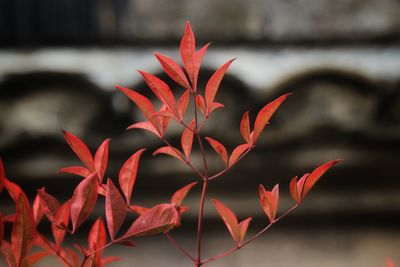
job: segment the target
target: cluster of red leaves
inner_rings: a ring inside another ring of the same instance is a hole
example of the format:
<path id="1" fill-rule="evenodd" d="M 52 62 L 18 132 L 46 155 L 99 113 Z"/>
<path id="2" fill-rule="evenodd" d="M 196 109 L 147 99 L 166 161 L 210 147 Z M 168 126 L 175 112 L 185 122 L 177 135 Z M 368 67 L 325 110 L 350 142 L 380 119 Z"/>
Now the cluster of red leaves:
<path id="1" fill-rule="evenodd" d="M 45 257 L 51 255 L 56 256 L 66 266 L 95 267 L 102 266 L 119 259 L 115 257 L 103 257 L 104 249 L 113 244 L 136 246 L 132 239 L 137 237 L 162 233 L 197 266 L 223 257 L 252 241 L 272 225 L 299 205 L 322 175 L 334 165 L 338 160 L 328 162 L 299 178 L 295 177 L 290 183 L 290 192 L 295 202 L 293 208 L 278 217 L 279 185 L 275 185 L 270 192 L 263 185 L 259 186 L 260 204 L 269 221 L 265 229 L 246 241 L 246 233 L 252 218 L 247 218 L 239 222 L 234 212 L 217 200 L 213 200 L 216 209 L 225 224 L 235 243 L 235 247 L 231 250 L 207 259 L 201 259 L 201 230 L 207 183 L 221 176 L 256 146 L 257 141 L 274 113 L 290 94 L 285 94 L 265 105 L 258 113 L 251 128 L 249 112 L 245 112 L 239 126 L 244 143 L 237 145 L 230 154 L 222 143 L 211 137 L 202 137 L 200 131 L 213 112 L 225 106 L 215 100 L 220 84 L 233 59 L 226 61 L 209 79 L 202 95 L 197 89 L 199 69 L 209 44 L 197 50 L 193 31 L 188 23 L 179 48 L 184 69 L 172 59 L 159 53 L 154 53 L 164 70 L 170 78 L 183 88 L 183 92 L 176 101 L 175 94 L 167 84 L 157 77 L 144 71 L 138 71 L 162 105 L 158 111 L 147 97 L 137 92 L 121 86 L 115 87 L 133 101 L 147 120 L 130 125 L 127 129 L 142 129 L 150 132 L 159 138 L 165 145 L 154 151 L 153 155 L 164 154 L 174 157 L 190 167 L 203 184 L 199 208 L 197 240 L 197 256 L 192 256 L 168 234 L 170 230 L 180 226 L 181 216 L 189 208 L 182 205 L 184 199 L 197 182 L 193 182 L 176 191 L 173 195 L 169 203 L 161 203 L 149 208 L 131 204 L 131 198 L 137 175 L 140 159 L 145 149 L 138 150 L 123 164 L 119 172 L 117 186 L 110 177 L 105 180 L 108 161 L 110 139 L 105 140 L 98 148 L 94 157 L 84 142 L 69 132 L 63 130 L 64 138 L 83 165 L 62 168 L 59 173 L 69 173 L 83 177 L 75 189 L 71 198 L 62 204 L 43 188 L 38 190 L 32 207 L 21 188 L 6 178 L 2 164 L 0 164 L 0 190 L 5 188 L 16 205 L 15 214 L 4 215 L 0 214 L 0 249 L 11 267 L 29 267 Z M 105 223 L 101 217 L 95 221 L 87 237 L 87 247 L 77 243 L 75 247 L 65 246 L 63 242 L 66 234 L 74 235 L 90 216 L 98 201 L 99 196 L 105 198 Z M 202 144 L 205 139 L 224 163 L 224 168 L 211 176 L 208 169 L 205 149 Z M 180 148 L 171 145 L 165 137 L 171 119 L 183 126 L 181 137 Z M 52 238 L 45 237 L 35 228 L 43 218 L 47 218 L 51 225 Z M 193 143 L 197 140 L 204 166 L 200 168 L 194 165 L 191 158 Z M 126 232 L 119 235 L 120 230 L 126 219 L 129 212 L 138 215 Z M 12 223 L 11 240 L 4 240 L 4 223 Z M 191 98 L 195 112 L 192 117 L 188 118 L 187 111 Z M 30 253 L 33 246 L 41 247 L 41 252 Z"/>

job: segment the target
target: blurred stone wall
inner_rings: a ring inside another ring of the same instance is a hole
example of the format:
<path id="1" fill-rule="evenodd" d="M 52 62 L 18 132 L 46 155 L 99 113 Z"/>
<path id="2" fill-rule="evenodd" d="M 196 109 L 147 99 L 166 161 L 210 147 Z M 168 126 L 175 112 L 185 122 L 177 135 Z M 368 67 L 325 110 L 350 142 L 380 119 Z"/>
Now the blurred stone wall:
<path id="1" fill-rule="evenodd" d="M 273 119 L 254 152 L 211 188 L 210 195 L 228 203 L 241 216 L 255 216 L 254 224 L 259 225 L 265 220 L 258 206 L 257 193 L 258 183 L 270 187 L 280 181 L 282 193 L 282 209 L 291 205 L 287 187 L 292 176 L 300 175 L 327 160 L 341 157 L 344 161 L 324 178 L 304 205 L 286 225 L 285 231 L 302 231 L 301 236 L 317 227 L 331 230 L 317 230 L 326 233 L 340 232 L 341 240 L 355 250 L 363 246 L 363 236 L 376 242 L 365 250 L 375 252 L 375 261 L 353 262 L 348 266 L 374 266 L 391 252 L 396 240 L 374 237 L 375 229 L 392 236 L 398 236 L 400 217 L 400 184 L 397 170 L 400 154 L 400 2 L 395 0 L 340 1 L 316 0 L 282 1 L 273 0 L 161 1 L 148 0 L 88 1 L 32 1 L 17 0 L 0 2 L 0 150 L 9 176 L 18 182 L 33 196 L 37 187 L 46 186 L 48 191 L 65 199 L 71 196 L 74 185 L 80 180 L 76 177 L 54 174 L 58 169 L 78 162 L 63 140 L 60 129 L 67 129 L 84 139 L 93 151 L 103 139 L 111 137 L 109 176 L 115 178 L 122 163 L 136 150 L 142 147 L 149 148 L 142 161 L 135 192 L 135 201 L 148 205 L 167 200 L 174 190 L 188 183 L 189 170 L 172 159 L 161 156 L 154 158 L 150 154 L 161 145 L 155 138 L 139 131 L 127 132 L 124 128 L 141 118 L 133 104 L 113 89 L 114 84 L 121 84 L 153 97 L 134 70 L 143 69 L 166 79 L 152 53 L 156 50 L 178 59 L 178 47 L 186 19 L 191 21 L 199 45 L 214 40 L 205 59 L 200 81 L 203 86 L 215 69 L 229 58 L 238 57 L 222 84 L 218 98 L 227 107 L 215 113 L 204 133 L 224 142 L 230 150 L 241 141 L 238 127 L 242 113 L 250 109 L 252 120 L 263 105 L 283 93 L 294 92 Z M 216 171 L 223 166 L 209 149 L 211 171 Z M 171 143 L 179 143 L 179 127 L 171 126 Z M 208 206 L 212 228 L 221 227 L 212 208 Z M 188 212 L 187 220 L 194 223 L 196 208 Z M 197 200 L 196 192 L 188 198 L 189 206 Z M 349 259 L 362 253 L 350 253 L 344 258 Z M 179 88 L 173 88 L 178 95 L 184 92 Z M 194 153 L 193 160 L 198 163 L 199 155 Z M 354 241 L 349 233 L 359 233 Z M 100 206 L 96 215 L 103 211 Z M 308 266 L 323 266 L 313 263 Z"/>

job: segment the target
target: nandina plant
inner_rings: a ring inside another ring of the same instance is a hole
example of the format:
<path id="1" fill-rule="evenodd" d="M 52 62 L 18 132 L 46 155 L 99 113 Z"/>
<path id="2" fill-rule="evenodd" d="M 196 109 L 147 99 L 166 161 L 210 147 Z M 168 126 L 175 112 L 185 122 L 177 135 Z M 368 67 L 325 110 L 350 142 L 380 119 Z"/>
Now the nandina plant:
<path id="1" fill-rule="evenodd" d="M 253 236 L 246 236 L 252 217 L 239 221 L 234 212 L 219 200 L 211 199 L 216 210 L 225 224 L 234 242 L 234 246 L 219 254 L 206 258 L 202 254 L 202 230 L 207 189 L 214 180 L 219 179 L 256 147 L 257 142 L 274 113 L 290 94 L 283 95 L 265 105 L 258 113 L 254 122 L 250 121 L 249 111 L 245 112 L 239 124 L 239 129 L 243 140 L 230 154 L 222 143 L 211 137 L 202 135 L 203 128 L 216 110 L 225 107 L 216 100 L 220 84 L 233 59 L 227 61 L 211 76 L 203 90 L 198 90 L 198 77 L 202 60 L 210 44 L 207 44 L 197 51 L 194 34 L 188 22 L 180 46 L 183 68 L 171 58 L 159 53 L 154 53 L 165 73 L 183 89 L 174 93 L 167 84 L 157 77 L 144 71 L 138 71 L 161 104 L 161 108 L 157 110 L 149 99 L 136 91 L 120 86 L 115 87 L 134 102 L 145 117 L 145 121 L 135 123 L 127 129 L 142 129 L 151 133 L 162 142 L 163 146 L 153 152 L 153 155 L 164 154 L 176 158 L 180 163 L 188 166 L 193 172 L 195 180 L 174 193 L 169 203 L 161 203 L 151 207 L 145 207 L 133 204 L 131 199 L 141 156 L 145 152 L 144 148 L 133 153 L 121 167 L 118 177 L 118 184 L 109 178 L 105 179 L 110 139 L 105 140 L 93 155 L 83 141 L 68 131 L 63 131 L 65 139 L 83 165 L 61 168 L 60 173 L 69 173 L 83 177 L 68 201 L 61 203 L 44 188 L 37 190 L 37 196 L 31 204 L 22 189 L 6 177 L 3 165 L 0 163 L 0 190 L 6 190 L 15 204 L 16 209 L 14 214 L 0 214 L 0 235 L 1 251 L 9 265 L 13 267 L 32 266 L 49 255 L 56 256 L 64 266 L 73 267 L 83 266 L 88 267 L 103 266 L 120 259 L 116 257 L 103 257 L 103 252 L 107 247 L 117 244 L 134 247 L 136 237 L 163 234 L 195 266 L 200 266 L 230 255 L 256 239 L 299 206 L 322 175 L 339 161 L 330 161 L 305 174 L 301 178 L 295 177 L 290 182 L 289 190 L 294 202 L 293 206 L 282 213 L 278 213 L 279 195 L 279 185 L 275 185 L 271 190 L 259 185 L 259 197 L 261 209 L 266 214 L 265 227 Z M 181 225 L 181 216 L 190 208 L 182 204 L 190 190 L 196 186 L 201 186 L 201 195 L 198 207 L 196 246 L 195 254 L 191 254 L 188 249 L 183 247 L 170 233 Z M 74 247 L 65 245 L 64 239 L 67 234 L 74 236 L 88 219 L 100 197 L 105 197 L 105 217 L 96 219 L 87 235 L 87 245 L 82 244 L 77 237 Z M 173 146 L 167 139 L 168 126 L 172 119 L 182 127 L 180 148 Z M 215 173 L 209 172 L 205 143 L 221 158 L 222 169 Z M 38 231 L 37 226 L 45 217 L 51 224 L 51 237 L 46 236 Z M 197 143 L 202 163 L 195 165 L 191 158 L 193 142 Z M 129 213 L 134 214 L 136 218 L 125 233 L 119 232 Z M 11 233 L 4 234 L 4 224 L 11 224 Z M 187 112 L 189 104 L 193 106 L 192 115 Z M 39 251 L 31 252 L 34 246 L 38 247 Z M 174 99 L 176 94 L 181 94 L 178 100 Z"/>

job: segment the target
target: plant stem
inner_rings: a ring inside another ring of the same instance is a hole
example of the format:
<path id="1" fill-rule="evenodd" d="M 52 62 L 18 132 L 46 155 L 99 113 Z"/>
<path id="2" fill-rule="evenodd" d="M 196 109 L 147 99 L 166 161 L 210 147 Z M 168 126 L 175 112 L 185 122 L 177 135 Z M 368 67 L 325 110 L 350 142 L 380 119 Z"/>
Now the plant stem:
<path id="1" fill-rule="evenodd" d="M 194 262 L 196 261 L 193 256 L 192 256 L 177 242 L 169 233 L 165 233 L 165 235 L 171 243 L 172 244 L 183 254 L 188 258 Z"/>
<path id="2" fill-rule="evenodd" d="M 40 235 L 41 239 L 46 243 L 49 248 L 51 248 L 51 250 L 55 253 L 58 258 L 62 260 L 65 264 L 71 267 L 73 267 L 73 265 L 66 259 L 60 254 L 59 250 L 56 250 L 50 242 L 44 237 L 42 235 L 38 233 L 38 235 Z"/>
<path id="3" fill-rule="evenodd" d="M 221 171 L 211 176 L 206 180 L 210 181 L 213 180 L 221 176 L 231 169 L 234 165 L 235 164 L 231 165 L 225 168 Z M 245 151 L 237 160 L 235 163 L 236 164 L 238 162 L 248 154 L 252 149 L 252 147 L 251 147 Z"/>
<path id="4" fill-rule="evenodd" d="M 204 208 L 205 198 L 207 187 L 208 181 L 205 179 L 203 182 L 203 184 L 200 202 L 199 208 L 198 219 L 197 238 L 197 259 L 195 263 L 197 267 L 202 265 L 201 260 L 201 248 L 202 228 L 202 224 Z"/>
<path id="5" fill-rule="evenodd" d="M 250 243 L 259 237 L 264 233 L 270 229 L 274 224 L 289 214 L 299 206 L 299 204 L 296 204 L 288 210 L 273 221 L 268 224 L 268 225 L 255 235 L 246 241 L 224 252 L 212 257 L 201 262 L 200 263 L 200 264 L 204 264 L 226 257 L 240 249 L 246 245 Z"/>

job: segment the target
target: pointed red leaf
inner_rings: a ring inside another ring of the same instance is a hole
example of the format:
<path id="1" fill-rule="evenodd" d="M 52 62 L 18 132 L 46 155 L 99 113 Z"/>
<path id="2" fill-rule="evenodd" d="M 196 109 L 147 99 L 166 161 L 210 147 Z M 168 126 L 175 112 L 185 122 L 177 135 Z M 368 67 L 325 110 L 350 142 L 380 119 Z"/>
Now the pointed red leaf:
<path id="1" fill-rule="evenodd" d="M 232 237 L 235 241 L 237 244 L 240 240 L 240 231 L 239 226 L 236 215 L 227 207 L 222 204 L 222 203 L 215 199 L 212 199 L 213 203 L 216 209 L 220 216 L 223 220 L 230 233 Z"/>
<path id="2" fill-rule="evenodd" d="M 142 112 L 147 119 L 152 123 L 155 128 L 158 128 L 156 123 L 152 117 L 155 112 L 154 106 L 153 105 L 151 101 L 146 97 L 137 92 L 121 86 L 116 85 L 116 89 L 117 89 L 126 95 L 129 99 L 133 101 Z"/>
<path id="3" fill-rule="evenodd" d="M 302 198 L 304 198 L 309 192 L 315 184 L 320 178 L 323 175 L 333 166 L 342 160 L 332 160 L 334 161 L 330 161 L 318 167 L 309 175 L 305 181 L 304 186 L 304 188 L 302 192 Z"/>
<path id="4" fill-rule="evenodd" d="M 94 223 L 88 235 L 88 241 L 89 249 L 93 251 L 94 250 L 104 247 L 106 244 L 106 232 L 104 223 L 102 219 L 98 218 Z M 99 255 L 97 256 L 101 256 L 102 252 L 102 249 L 95 253 Z"/>
<path id="5" fill-rule="evenodd" d="M 188 162 L 190 161 L 190 157 L 193 141 L 193 139 L 194 133 L 193 133 L 195 125 L 195 120 L 192 120 L 188 127 L 184 129 L 184 130 L 181 137 L 181 146 L 184 153 Z"/>
<path id="6" fill-rule="evenodd" d="M 18 266 L 17 263 L 16 259 L 15 259 L 13 250 L 11 244 L 3 240 L 2 244 L 1 242 L 0 245 L 0 251 L 4 256 L 7 262 L 10 267 Z"/>
<path id="7" fill-rule="evenodd" d="M 162 103 L 164 103 L 173 114 L 178 115 L 175 98 L 171 90 L 167 84 L 163 81 L 157 77 L 149 73 L 143 71 L 139 71 L 140 75 L 141 74 L 145 81 L 153 92 L 159 99 Z"/>
<path id="8" fill-rule="evenodd" d="M 243 138 L 246 142 L 246 143 L 251 145 L 251 141 L 250 134 L 251 130 L 250 129 L 249 112 L 250 111 L 246 111 L 242 117 L 240 125 L 240 131 Z"/>
<path id="9" fill-rule="evenodd" d="M 121 227 L 125 219 L 126 213 L 126 204 L 120 193 L 110 178 L 107 182 L 106 201 L 106 216 L 107 224 L 111 239 L 113 239 Z"/>
<path id="10" fill-rule="evenodd" d="M 290 183 L 290 192 L 292 197 L 297 204 L 300 204 L 302 200 L 302 194 L 304 186 L 304 184 L 309 174 L 307 173 L 303 175 L 299 181 L 297 176 L 292 179 Z"/>
<path id="11" fill-rule="evenodd" d="M 82 180 L 76 188 L 73 195 L 71 205 L 71 211 L 70 211 L 72 226 L 73 227 L 72 232 L 74 233 L 84 221 L 88 218 L 94 207 L 96 203 L 98 194 L 97 195 L 98 182 L 97 173 L 94 173 Z"/>
<path id="12" fill-rule="evenodd" d="M 181 206 L 184 199 L 188 193 L 197 183 L 198 182 L 193 182 L 189 184 L 176 191 L 173 195 L 170 202 L 174 205 L 177 206 Z"/>
<path id="13" fill-rule="evenodd" d="M 12 199 L 13 199 L 14 203 L 17 204 L 19 200 L 20 195 L 22 195 L 27 206 L 30 207 L 30 205 L 28 199 L 25 194 L 20 187 L 16 184 L 12 182 L 5 178 L 4 177 L 4 182 L 3 180 L 4 186 Z M 33 214 L 32 215 L 33 217 Z"/>
<path id="14" fill-rule="evenodd" d="M 84 167 L 78 166 L 73 166 L 69 167 L 63 168 L 58 171 L 58 173 L 68 173 L 77 175 L 82 177 L 86 177 L 92 173 L 93 172 Z"/>
<path id="15" fill-rule="evenodd" d="M 178 149 L 169 147 L 170 146 L 165 146 L 163 147 L 162 147 L 153 152 L 153 156 L 154 156 L 158 154 L 164 154 L 169 155 L 178 159 L 184 162 L 186 162 L 183 156 Z"/>
<path id="16" fill-rule="evenodd" d="M 31 208 L 24 195 L 20 194 L 18 197 L 18 200 L 16 204 L 16 214 L 14 223 L 12 229 L 11 240 L 11 244 L 17 266 L 20 266 L 24 258 L 28 255 L 31 248 L 33 244 L 33 240 L 35 235 L 35 224 Z"/>
<path id="17" fill-rule="evenodd" d="M 140 158 L 142 154 L 146 149 L 140 149 L 133 154 L 123 165 L 120 170 L 119 175 L 119 184 L 122 191 L 126 199 L 126 203 L 129 204 L 131 197 L 132 191 L 136 180 L 137 172 L 140 160 Z"/>
<path id="18" fill-rule="evenodd" d="M 66 232 L 68 228 L 69 219 L 70 215 L 71 203 L 70 201 L 67 201 L 60 207 L 54 217 L 55 222 L 52 225 L 52 232 L 55 242 L 57 248 L 60 248 L 60 246 L 64 239 Z"/>
<path id="19" fill-rule="evenodd" d="M 206 114 L 206 110 L 204 98 L 200 95 L 197 95 L 196 98 L 196 105 L 202 114 Z"/>
<path id="20" fill-rule="evenodd" d="M 205 137 L 205 138 L 211 146 L 216 152 L 218 154 L 225 164 L 225 166 L 228 166 L 228 154 L 226 149 L 224 145 L 221 144 L 221 143 L 214 139 L 210 137 Z"/>
<path id="21" fill-rule="evenodd" d="M 171 114 L 173 116 L 160 116 L 157 118 L 161 127 L 161 135 L 163 136 L 166 134 L 170 120 L 170 118 L 172 118 L 176 119 L 176 116 L 171 113 Z M 160 110 L 157 114 L 161 114 L 165 112 L 166 112 L 170 113 L 168 110 L 166 105 L 164 104 L 163 104 Z"/>
<path id="22" fill-rule="evenodd" d="M 142 215 L 143 214 L 149 210 L 149 208 L 138 205 L 133 205 L 129 206 L 129 208 L 130 210 L 138 215 Z"/>
<path id="23" fill-rule="evenodd" d="M 182 121 L 184 117 L 188 106 L 189 101 L 190 91 L 188 90 L 186 90 L 182 95 L 179 100 L 178 103 L 178 112 L 180 116 L 180 118 Z"/>
<path id="24" fill-rule="evenodd" d="M 91 153 L 85 143 L 80 139 L 74 135 L 67 131 L 63 130 L 64 137 L 68 144 L 81 161 L 90 171 L 94 171 L 94 161 Z"/>
<path id="25" fill-rule="evenodd" d="M 147 121 L 143 121 L 145 122 L 139 122 L 132 125 L 127 128 L 128 130 L 135 129 L 141 129 L 146 130 L 152 133 L 158 137 L 161 138 L 161 134 L 159 132 L 154 126 L 153 124 Z"/>
<path id="26" fill-rule="evenodd" d="M 195 42 L 195 37 L 189 22 L 187 22 L 186 25 L 184 34 L 181 40 L 180 46 L 180 50 L 181 58 L 187 73 L 191 82 L 193 83 L 194 81 L 194 64 Z"/>
<path id="27" fill-rule="evenodd" d="M 39 195 L 40 199 L 41 202 L 40 202 L 43 209 L 43 211 L 48 219 L 52 222 L 54 222 L 54 216 L 59 208 L 61 206 L 60 205 L 56 198 L 46 192 L 44 187 L 42 188 L 37 190 L 37 194 Z"/>
<path id="28" fill-rule="evenodd" d="M 224 108 L 224 105 L 220 103 L 216 102 L 214 102 L 213 104 L 212 102 L 211 108 L 208 115 L 207 115 L 208 117 L 211 113 L 217 109 L 222 108 Z"/>
<path id="29" fill-rule="evenodd" d="M 269 219 L 271 224 L 272 223 L 273 223 L 276 217 L 277 209 L 278 209 L 279 195 L 279 186 L 277 183 L 271 191 L 267 191 L 262 185 L 259 186 L 260 204 L 265 213 Z"/>
<path id="30" fill-rule="evenodd" d="M 174 205 L 170 204 L 159 204 L 150 209 L 143 214 L 138 217 L 133 223 L 128 230 L 120 239 L 126 239 L 131 237 L 140 236 L 152 235 L 160 233 L 165 233 L 172 229 L 177 222 L 179 218 L 178 213 Z"/>
<path id="31" fill-rule="evenodd" d="M 218 90 L 221 82 L 224 76 L 224 75 L 228 68 L 234 60 L 235 59 L 231 59 L 218 69 L 211 77 L 208 81 L 206 85 L 205 92 L 205 100 L 207 108 L 207 113 L 210 113 L 212 105 L 216 96 Z"/>
<path id="32" fill-rule="evenodd" d="M 254 125 L 254 132 L 253 143 L 255 143 L 266 126 L 272 116 L 279 107 L 286 99 L 290 95 L 290 93 L 281 96 L 264 106 L 259 112 L 256 118 Z"/>
<path id="33" fill-rule="evenodd" d="M 41 205 L 41 201 L 39 195 L 36 195 L 36 196 L 33 203 L 33 215 L 35 223 L 35 225 L 39 224 L 44 214 L 43 209 Z"/>
<path id="34" fill-rule="evenodd" d="M 101 182 L 102 182 L 106 168 L 108 163 L 108 159 L 109 147 L 110 139 L 106 139 L 99 147 L 95 155 L 94 162 L 95 170 L 98 174 L 100 181 Z"/>
<path id="35" fill-rule="evenodd" d="M 240 244 L 244 241 L 247 231 L 249 225 L 252 219 L 251 217 L 248 218 L 239 223 L 239 231 L 240 235 L 239 237 L 238 244 Z"/>
<path id="36" fill-rule="evenodd" d="M 193 60 L 193 88 L 197 88 L 197 84 L 198 76 L 202 62 L 204 56 L 208 48 L 211 43 L 209 43 L 205 45 L 200 49 L 194 53 Z"/>
<path id="37" fill-rule="evenodd" d="M 183 87 L 190 90 L 190 86 L 188 81 L 183 71 L 179 65 L 179 64 L 169 57 L 166 56 L 156 52 L 154 54 L 159 61 L 165 72 L 167 73 L 170 78 Z"/>
<path id="38" fill-rule="evenodd" d="M 234 165 L 243 154 L 244 153 L 249 149 L 252 147 L 248 144 L 240 144 L 242 145 L 238 145 L 233 151 L 229 159 L 229 166 L 230 166 Z"/>

